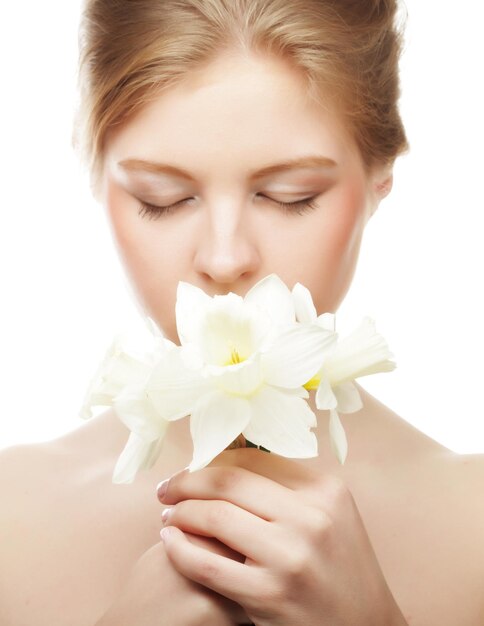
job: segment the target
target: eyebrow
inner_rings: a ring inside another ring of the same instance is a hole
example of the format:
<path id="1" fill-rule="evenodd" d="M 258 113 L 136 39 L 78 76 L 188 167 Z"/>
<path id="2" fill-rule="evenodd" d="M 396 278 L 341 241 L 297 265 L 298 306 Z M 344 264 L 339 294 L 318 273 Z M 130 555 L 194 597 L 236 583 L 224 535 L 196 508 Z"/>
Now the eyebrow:
<path id="1" fill-rule="evenodd" d="M 252 180 L 257 180 L 276 173 L 304 168 L 333 168 L 338 165 L 334 160 L 328 157 L 319 155 L 309 155 L 303 157 L 292 159 L 265 167 L 258 170 L 252 170 L 249 175 Z M 120 160 L 118 163 L 123 169 L 133 171 L 141 171 L 159 174 L 168 174 L 194 181 L 197 180 L 187 171 L 169 164 L 149 161 L 136 158 Z"/>

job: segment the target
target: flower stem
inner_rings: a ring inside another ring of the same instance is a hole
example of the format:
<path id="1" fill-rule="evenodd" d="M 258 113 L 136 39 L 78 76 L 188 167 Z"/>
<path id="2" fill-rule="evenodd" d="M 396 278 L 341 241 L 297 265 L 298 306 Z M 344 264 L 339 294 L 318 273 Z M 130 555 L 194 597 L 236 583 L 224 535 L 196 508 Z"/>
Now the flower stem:
<path id="1" fill-rule="evenodd" d="M 270 451 L 262 446 L 261 445 L 257 445 L 246 439 L 246 447 L 250 447 L 259 449 L 270 453 Z"/>
<path id="2" fill-rule="evenodd" d="M 231 444 L 227 446 L 226 450 L 231 449 L 241 448 L 243 447 L 256 448 L 266 452 L 270 452 L 269 450 L 260 445 L 255 444 L 249 440 L 245 438 L 241 433 L 237 438 L 233 440 Z"/>

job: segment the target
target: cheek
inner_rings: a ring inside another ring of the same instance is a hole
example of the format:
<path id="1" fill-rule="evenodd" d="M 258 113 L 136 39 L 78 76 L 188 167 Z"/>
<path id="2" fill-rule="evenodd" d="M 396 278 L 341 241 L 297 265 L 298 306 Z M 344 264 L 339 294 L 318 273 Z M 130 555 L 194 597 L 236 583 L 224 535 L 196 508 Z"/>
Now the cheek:
<path id="1" fill-rule="evenodd" d="M 315 212 L 314 216 L 302 216 L 300 220 L 306 220 L 304 235 L 299 231 L 298 242 L 293 242 L 292 251 L 289 256 L 296 270 L 295 280 L 303 282 L 311 291 L 318 314 L 327 311 L 336 311 L 349 288 L 356 266 L 364 227 L 365 207 L 365 195 L 360 185 L 354 183 L 327 195 L 319 211 Z"/>
<path id="2" fill-rule="evenodd" d="M 179 240 L 179 230 L 159 220 L 151 220 L 147 218 L 141 218 L 138 214 L 137 202 L 121 190 L 113 185 L 108 190 L 106 206 L 116 247 L 126 273 L 145 310 L 160 326 L 169 338 L 173 337 L 174 323 L 173 314 L 176 296 L 176 289 L 180 267 L 183 263 L 180 257 L 184 247 Z M 177 271 L 172 271 L 175 266 Z"/>
<path id="3" fill-rule="evenodd" d="M 112 230 L 117 248 L 124 265 L 130 275 L 134 274 L 143 276 L 146 265 L 151 254 L 152 244 L 148 229 L 137 213 L 136 202 L 115 186 L 111 184 L 107 196 L 107 209 Z"/>

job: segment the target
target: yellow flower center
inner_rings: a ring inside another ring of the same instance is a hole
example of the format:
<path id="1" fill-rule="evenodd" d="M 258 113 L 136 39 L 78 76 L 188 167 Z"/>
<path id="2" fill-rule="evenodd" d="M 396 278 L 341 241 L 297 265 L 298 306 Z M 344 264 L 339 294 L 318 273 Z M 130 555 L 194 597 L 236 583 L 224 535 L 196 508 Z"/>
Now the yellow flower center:
<path id="1" fill-rule="evenodd" d="M 321 380 L 320 376 L 317 374 L 314 376 L 306 383 L 302 386 L 307 390 L 313 390 L 317 389 L 319 385 Z"/>
<path id="2" fill-rule="evenodd" d="M 241 358 L 236 348 L 234 348 L 236 347 L 232 348 L 231 355 L 230 364 L 236 364 L 241 362 L 246 359 Z"/>
<path id="3" fill-rule="evenodd" d="M 246 360 L 246 357 L 241 354 L 237 348 L 233 343 L 230 349 L 230 355 L 229 360 L 224 363 L 225 366 L 229 366 L 231 365 L 238 364 Z"/>

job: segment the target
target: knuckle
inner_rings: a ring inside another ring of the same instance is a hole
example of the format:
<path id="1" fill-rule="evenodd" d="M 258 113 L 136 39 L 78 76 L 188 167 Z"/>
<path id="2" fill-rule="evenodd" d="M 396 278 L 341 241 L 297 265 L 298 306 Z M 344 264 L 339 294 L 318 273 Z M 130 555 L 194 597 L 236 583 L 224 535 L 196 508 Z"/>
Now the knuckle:
<path id="1" fill-rule="evenodd" d="M 332 520 L 327 513 L 319 508 L 316 509 L 312 509 L 312 512 L 307 514 L 305 517 L 305 521 L 309 530 L 310 536 L 319 540 L 330 533 L 332 526 Z"/>
<path id="2" fill-rule="evenodd" d="M 301 547 L 294 549 L 286 555 L 285 574 L 287 580 L 290 585 L 295 581 L 293 580 L 300 578 L 302 574 L 306 572 L 311 563 L 311 555 L 309 551 Z"/>
<path id="3" fill-rule="evenodd" d="M 329 475 L 327 482 L 327 486 L 328 490 L 329 490 L 337 495 L 342 495 L 348 492 L 348 488 L 347 483 L 341 477 L 334 475 Z"/>
<path id="4" fill-rule="evenodd" d="M 213 475 L 213 485 L 216 491 L 224 494 L 232 492 L 240 480 L 240 471 L 234 467 L 225 467 L 221 468 L 216 468 Z"/>
<path id="5" fill-rule="evenodd" d="M 324 497 L 324 506 L 329 512 L 336 511 L 346 503 L 351 495 L 348 486 L 344 480 L 337 476 L 331 475 L 326 478 L 323 489 Z"/>

